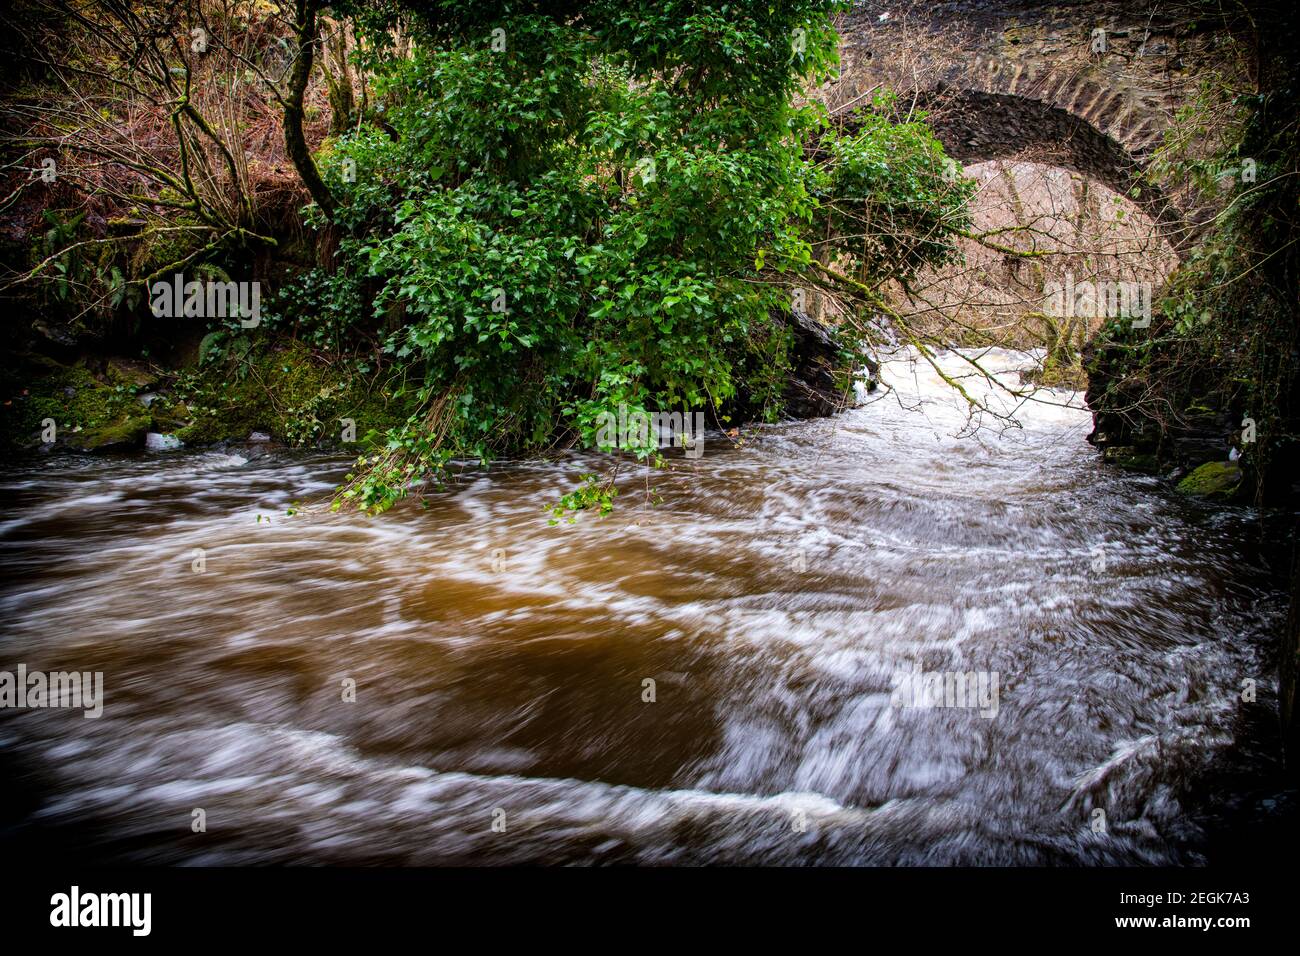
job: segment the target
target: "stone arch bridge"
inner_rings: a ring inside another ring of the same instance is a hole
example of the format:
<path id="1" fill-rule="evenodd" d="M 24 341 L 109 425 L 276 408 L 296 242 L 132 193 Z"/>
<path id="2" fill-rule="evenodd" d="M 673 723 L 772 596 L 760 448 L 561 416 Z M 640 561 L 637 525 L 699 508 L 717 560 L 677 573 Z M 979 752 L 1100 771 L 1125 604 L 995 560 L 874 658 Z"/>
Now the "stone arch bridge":
<path id="1" fill-rule="evenodd" d="M 1232 26 L 1208 14 L 1206 3 L 1145 0 L 1038 0 L 962 0 L 928 3 L 867 1 L 841 17 L 841 70 L 839 78 L 817 92 L 834 114 L 846 114 L 884 87 L 900 93 L 902 105 L 934 109 L 931 122 L 950 155 L 967 165 L 987 160 L 1020 158 L 1072 170 L 1102 183 L 1141 206 L 1180 256 L 1186 254 L 1215 210 L 1144 183 L 1142 177 L 1178 110 L 1194 98 L 1205 75 L 1232 62 L 1234 52 L 1243 49 Z"/>

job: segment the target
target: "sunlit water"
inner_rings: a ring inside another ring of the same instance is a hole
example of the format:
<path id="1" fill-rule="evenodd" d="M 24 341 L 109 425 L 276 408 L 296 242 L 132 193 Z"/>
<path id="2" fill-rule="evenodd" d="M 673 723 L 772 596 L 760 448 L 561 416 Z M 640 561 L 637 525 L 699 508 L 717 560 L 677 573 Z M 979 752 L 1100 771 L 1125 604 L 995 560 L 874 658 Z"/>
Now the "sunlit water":
<path id="1" fill-rule="evenodd" d="M 1217 509 L 1176 499 L 1153 481 L 1108 470 L 1084 439 L 1091 423 L 1076 394 L 1044 392 L 1075 407 L 1022 406 L 1020 430 L 985 426 L 964 438 L 959 404 L 925 364 L 896 360 L 885 371 L 894 388 L 837 418 L 756 428 L 739 448 L 712 432 L 697 462 L 673 452 L 667 473 L 626 466 L 614 515 L 551 526 L 545 507 L 605 462 L 593 455 L 467 472 L 449 488 L 374 520 L 322 511 L 350 457 L 254 448 L 29 460 L 0 474 L 5 507 L 0 534 L 0 668 L 103 671 L 106 701 L 102 720 L 56 709 L 0 711 L 7 839 L 66 847 L 73 857 L 120 862 L 1090 864 L 1199 863 L 1229 795 L 1211 783 L 1221 762 L 1244 749 L 1242 680 L 1257 678 L 1266 697 L 1276 677 L 1267 669 L 1282 604 L 1273 576 L 1242 548 L 1261 520 L 1246 509 Z M 971 707 L 895 706 L 900 675 L 917 666 L 929 672 L 997 673 L 996 715 Z M 207 832 L 193 832 L 194 810 L 204 810 Z M 1002 369 L 1025 363 L 993 354 Z"/>

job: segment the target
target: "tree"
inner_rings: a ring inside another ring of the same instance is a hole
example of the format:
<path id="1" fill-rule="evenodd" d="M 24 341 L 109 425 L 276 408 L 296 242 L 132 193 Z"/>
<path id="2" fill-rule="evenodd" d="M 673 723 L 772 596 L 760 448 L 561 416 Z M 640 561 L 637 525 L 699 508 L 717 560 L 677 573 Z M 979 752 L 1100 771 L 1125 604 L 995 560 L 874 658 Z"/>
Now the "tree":
<path id="1" fill-rule="evenodd" d="M 413 10 L 371 5 L 356 11 L 373 64 L 382 127 L 365 125 L 338 140 L 322 160 L 325 179 L 339 206 L 334 218 L 352 232 L 339 261 L 364 264 L 335 274 L 332 283 L 375 282 L 375 318 L 399 309 L 404 319 L 386 340 L 389 355 L 423 370 L 425 412 L 386 437 L 383 450 L 366 458 L 339 501 L 382 510 L 454 458 L 530 453 L 571 442 L 653 459 L 655 442 L 626 436 L 602 441 L 598 424 L 621 411 L 706 410 L 720 423 L 742 393 L 772 417 L 781 413 L 779 372 L 789 364 L 788 315 L 794 291 L 815 287 L 836 293 L 855 310 L 877 302 L 871 285 L 950 255 L 967 189 L 947 179 L 941 146 L 918 124 L 901 127 L 872 111 L 852 136 L 830 129 L 822 106 L 791 102 L 803 81 L 823 78 L 835 61 L 835 38 L 827 15 L 839 5 L 821 0 L 775 4 L 595 2 L 563 4 L 449 2 Z M 857 281 L 814 259 L 815 243 L 854 265 Z M 410 51 L 390 44 L 395 27 L 417 40 Z"/>

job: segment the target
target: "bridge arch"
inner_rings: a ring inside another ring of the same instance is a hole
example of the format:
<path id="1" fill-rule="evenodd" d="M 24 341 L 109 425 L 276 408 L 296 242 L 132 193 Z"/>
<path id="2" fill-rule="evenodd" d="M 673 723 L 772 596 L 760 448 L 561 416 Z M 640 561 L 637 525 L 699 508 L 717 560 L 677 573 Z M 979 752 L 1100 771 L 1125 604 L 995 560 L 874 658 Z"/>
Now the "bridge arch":
<path id="1" fill-rule="evenodd" d="M 1201 71 L 1223 66 L 1223 44 L 1231 39 L 1225 27 L 1209 28 L 1169 6 L 1143 0 L 1066 0 L 1051 4 L 1021 0 L 923 3 L 912 0 L 863 0 L 841 19 L 841 72 L 838 80 L 816 92 L 834 114 L 845 115 L 883 88 L 900 93 L 902 108 L 928 108 L 937 134 L 951 155 L 964 164 L 1018 158 L 1062 167 L 1099 182 L 1138 204 L 1181 258 L 1191 250 L 1215 210 L 1147 184 L 1142 177 L 1179 108 L 1196 95 Z"/>
<path id="2" fill-rule="evenodd" d="M 1156 231 L 1181 257 L 1194 243 L 1197 232 L 1195 220 L 1159 188 L 1143 180 L 1145 165 L 1118 141 L 1081 116 L 1044 101 L 1007 93 L 978 90 L 944 88 L 916 97 L 921 107 L 943 102 L 931 117 L 931 124 L 950 156 L 965 166 L 987 161 L 1021 159 L 1069 170 L 1098 182 L 1131 201 L 1151 219 Z"/>

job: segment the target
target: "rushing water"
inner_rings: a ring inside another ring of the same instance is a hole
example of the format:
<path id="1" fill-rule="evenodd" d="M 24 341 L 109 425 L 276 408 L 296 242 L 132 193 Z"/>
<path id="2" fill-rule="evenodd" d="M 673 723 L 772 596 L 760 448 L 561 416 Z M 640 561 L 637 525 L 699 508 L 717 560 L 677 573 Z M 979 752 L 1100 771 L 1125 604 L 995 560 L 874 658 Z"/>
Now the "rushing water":
<path id="1" fill-rule="evenodd" d="M 590 456 L 464 472 L 449 488 L 376 519 L 327 514 L 319 507 L 348 468 L 344 456 L 238 447 L 109 458 L 47 457 L 0 474 L 5 507 L 0 534 L 0 669 L 103 671 L 106 705 L 98 721 L 71 709 L 0 710 L 0 750 L 6 765 L 5 836 L 121 862 L 1014 864 L 1019 863 L 1198 863 L 1229 795 L 1210 782 L 1225 756 L 1243 751 L 1241 681 L 1255 677 L 1264 696 L 1280 598 L 1267 568 L 1241 549 L 1257 516 L 1181 501 L 1150 480 L 1110 471 L 1083 440 L 1091 423 L 1076 394 L 1020 408 L 1021 430 L 986 426 L 959 438 L 965 414 L 927 366 L 898 359 L 885 369 L 893 389 L 836 418 L 759 428 L 739 447 L 711 432 L 703 455 L 648 478 L 661 503 L 647 505 L 645 470 L 626 469 L 615 514 L 552 527 L 544 508 L 602 462 Z M 915 669 L 983 675 L 984 707 L 896 706 L 901 677 Z M 206 813 L 206 832 L 193 832 L 194 810 Z"/>

